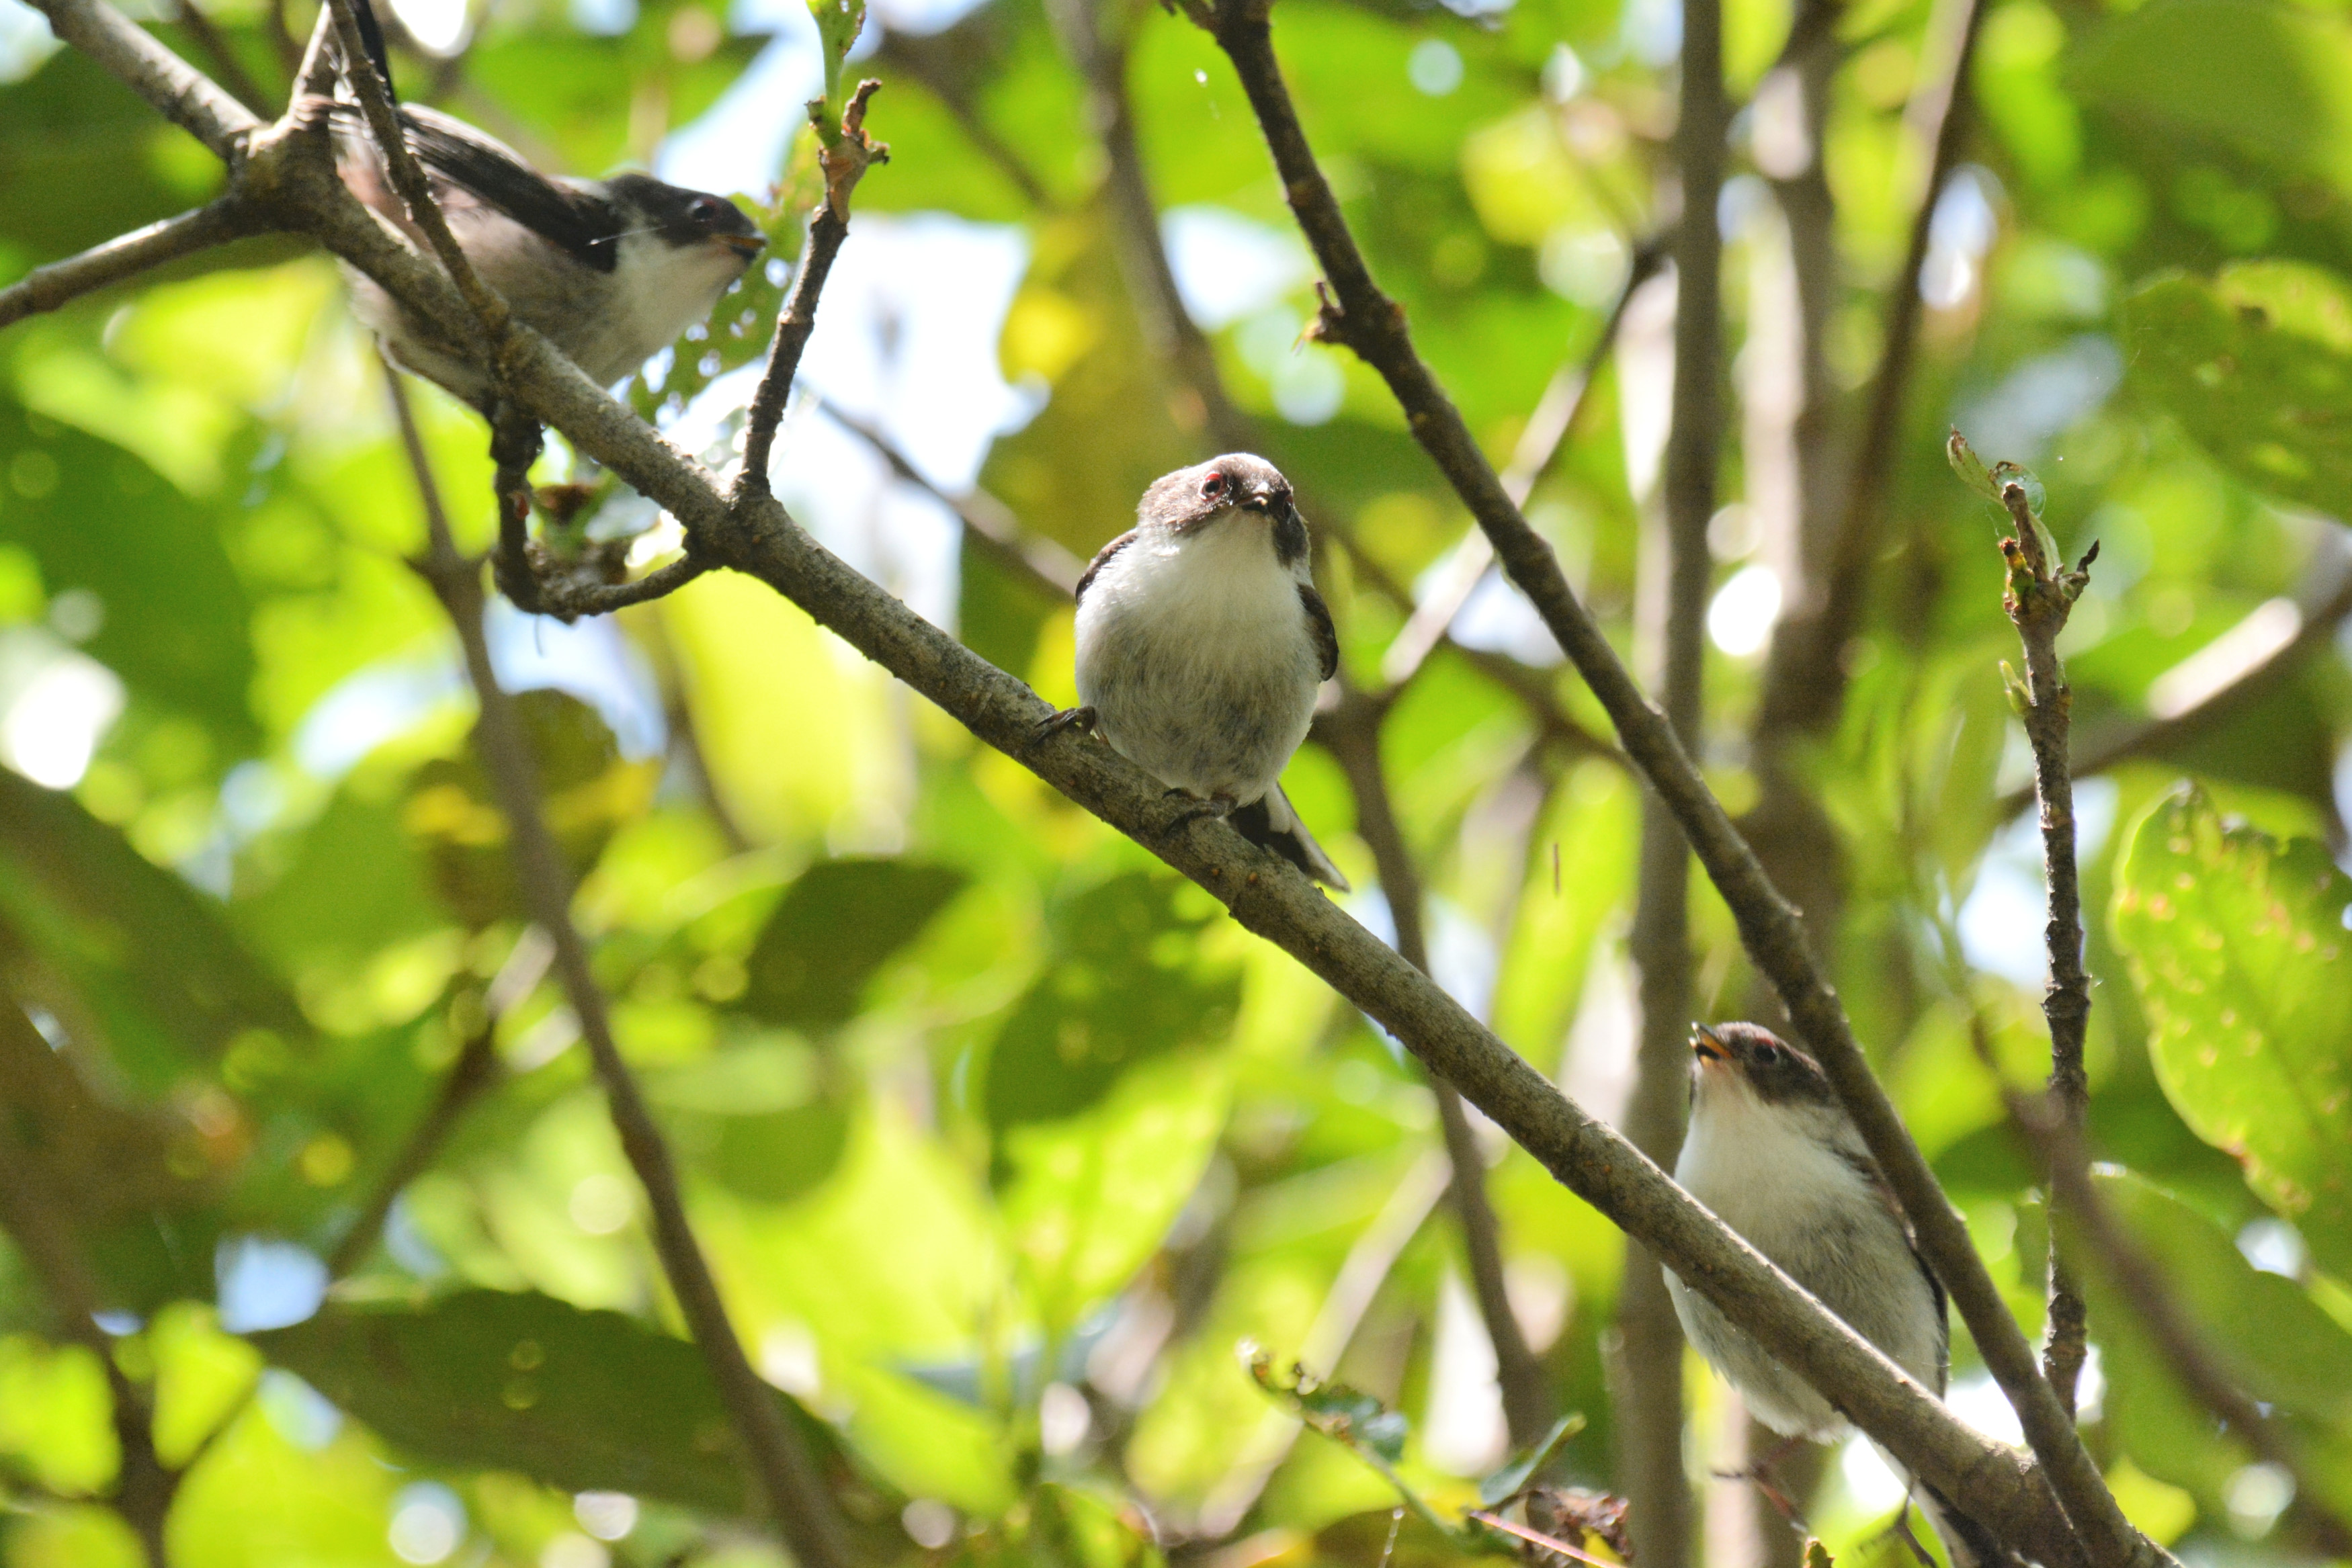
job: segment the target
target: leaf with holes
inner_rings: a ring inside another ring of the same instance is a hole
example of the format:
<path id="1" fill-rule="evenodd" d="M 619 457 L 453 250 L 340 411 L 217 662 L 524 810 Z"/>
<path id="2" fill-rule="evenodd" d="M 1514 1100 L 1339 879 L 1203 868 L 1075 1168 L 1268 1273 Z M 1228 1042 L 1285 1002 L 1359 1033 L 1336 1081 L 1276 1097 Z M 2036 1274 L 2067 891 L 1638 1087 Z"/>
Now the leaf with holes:
<path id="1" fill-rule="evenodd" d="M 2238 1158 L 2253 1190 L 2302 1229 L 2315 1257 L 2333 1273 L 2352 1272 L 2352 1064 L 2344 1047 L 2352 1038 L 2352 932 L 2346 928 L 2352 883 L 2310 839 L 2284 841 L 2221 817 L 2201 789 L 2187 786 L 2158 801 L 2137 825 L 2119 872 L 2112 924 L 2150 1019 L 2150 1053 L 2161 1087 L 2197 1135 Z"/>

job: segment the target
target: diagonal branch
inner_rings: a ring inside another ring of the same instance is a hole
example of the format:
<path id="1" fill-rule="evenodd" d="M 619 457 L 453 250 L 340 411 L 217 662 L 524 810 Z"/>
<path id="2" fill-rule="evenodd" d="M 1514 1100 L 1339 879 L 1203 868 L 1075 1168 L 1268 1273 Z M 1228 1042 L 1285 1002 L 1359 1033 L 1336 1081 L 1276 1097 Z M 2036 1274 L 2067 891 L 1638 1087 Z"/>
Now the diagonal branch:
<path id="1" fill-rule="evenodd" d="M 1653 238 L 1635 246 L 1625 279 L 1606 319 L 1581 361 L 1565 363 L 1555 372 L 1522 432 L 1501 483 L 1516 506 L 1524 507 L 1536 486 L 1574 436 L 1591 401 L 1590 392 L 1615 346 L 1628 306 L 1637 292 L 1661 271 L 1665 257 L 1664 247 Z M 1440 567 L 1433 587 L 1416 603 L 1382 658 L 1381 675 L 1393 686 L 1409 683 L 1427 657 L 1446 638 L 1448 630 L 1495 560 L 1492 546 L 1482 529 L 1473 526 Z"/>
<path id="2" fill-rule="evenodd" d="M 76 47 L 121 80 L 236 170 L 245 140 L 264 124 L 258 117 L 114 7 L 69 0 L 34 0 L 58 38 Z"/>
<path id="3" fill-rule="evenodd" d="M 767 497 L 732 501 L 710 474 L 606 395 L 533 330 L 517 326 L 509 344 L 509 392 L 584 452 L 714 542 L 713 557 L 769 584 L 994 747 L 1218 896 L 1244 927 L 1278 945 L 1384 1026 L 1539 1159 L 1555 1176 L 1650 1248 L 1774 1356 L 1827 1393 L 1842 1410 L 1968 1513 L 2053 1568 L 2073 1568 L 2084 1556 L 2038 1466 L 1958 1422 L 1940 1403 L 1700 1207 L 1609 1128 L 1594 1121 L 1423 976 L 1286 867 L 1253 849 L 1224 822 L 1199 821 L 1174 831 L 1184 814 L 1147 775 L 1106 748 L 1067 740 L 1035 748 L 1030 741 L 1050 709 L 1019 680 L 989 664 L 823 549 Z M 293 125 L 253 136 L 240 177 L 278 219 L 314 236 L 374 279 L 405 307 L 442 324 L 461 321 L 467 306 L 446 277 L 356 201 L 337 178 L 321 140 Z M 1662 788 L 1699 804 L 1688 815 L 1712 855 L 1728 829 L 1688 769 L 1664 766 L 1656 735 L 1623 715 L 1640 702 L 1621 671 L 1609 694 Z M 102 0 L 44 0 L 52 11 L 79 20 L 109 13 Z M 1771 898 L 1751 872 L 1747 904 Z"/>
<path id="4" fill-rule="evenodd" d="M 867 443 L 902 480 L 922 489 L 956 516 L 970 539 L 990 557 L 1050 597 L 1072 598 L 1086 564 L 1052 539 L 1027 532 L 1003 501 L 982 490 L 953 496 L 934 484 L 890 438 L 873 424 L 825 400 L 821 406 L 827 416 Z"/>
<path id="5" fill-rule="evenodd" d="M 1347 344 L 1387 380 L 1414 434 L 1486 530 L 1508 575 L 1531 601 L 1615 724 L 1627 750 L 1683 830 L 1735 917 L 1750 956 L 1780 992 L 1801 1035 L 1812 1048 L 1913 1222 L 1925 1252 L 1961 1312 L 2094 1563 L 2104 1568 L 2163 1561 L 2167 1554 L 2129 1525 L 2041 1371 L 1965 1228 L 1868 1065 L 1842 1005 L 1812 959 L 1797 913 L 1771 884 L 1660 712 L 1648 703 L 1599 627 L 1577 601 L 1548 544 L 1526 523 L 1450 399 L 1412 347 L 1401 308 L 1377 287 L 1301 128 L 1274 52 L 1266 0 L 1190 1 L 1234 64 L 1269 145 L 1288 201 L 1328 280 L 1320 334 Z"/>
<path id="6" fill-rule="evenodd" d="M 33 314 L 55 310 L 76 298 L 181 257 L 258 232 L 262 226 L 257 214 L 242 200 L 231 193 L 192 210 L 120 236 L 68 258 L 38 267 L 0 291 L 0 329 Z"/>

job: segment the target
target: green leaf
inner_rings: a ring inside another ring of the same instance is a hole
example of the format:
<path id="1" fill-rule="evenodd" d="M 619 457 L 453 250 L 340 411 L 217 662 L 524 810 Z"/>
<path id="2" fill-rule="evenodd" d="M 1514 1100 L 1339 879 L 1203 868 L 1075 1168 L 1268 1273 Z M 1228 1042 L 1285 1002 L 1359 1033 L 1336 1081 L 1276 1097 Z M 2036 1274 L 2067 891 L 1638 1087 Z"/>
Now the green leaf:
<path id="1" fill-rule="evenodd" d="M 2130 298 L 2125 311 L 2131 383 L 2143 397 L 2170 413 L 2218 460 L 2255 487 L 2336 513 L 2352 489 L 2352 284 L 2322 269 L 2295 263 L 2269 261 L 2224 267 L 2210 282 L 2178 274 L 2158 278 Z"/>
<path id="2" fill-rule="evenodd" d="M 1179 915 L 1174 904 L 1177 884 L 1139 872 L 1118 875 L 1081 894 L 1054 913 L 1055 950 L 1044 972 L 1007 1018 L 990 1051 L 983 1103 L 992 1130 L 1076 1115 L 1100 1102 L 1129 1068 L 1192 1043 L 1220 1038 L 1230 1026 L 1239 1005 L 1240 978 L 1230 972 L 1202 972 L 1194 960 L 1192 936 L 1206 920 Z"/>
<path id="3" fill-rule="evenodd" d="M 2150 1019 L 2150 1052 L 2159 1082 L 2181 1118 L 2200 1138 L 2238 1158 L 2253 1190 L 2298 1226 L 2324 1268 L 2352 1275 L 2352 935 L 2345 927 L 2352 882 L 2311 839 L 2279 840 L 2221 818 L 2202 791 L 2191 785 L 2161 799 L 2137 823 L 2118 874 L 2112 923 Z"/>
<path id="4" fill-rule="evenodd" d="M 1582 1430 L 1586 1424 L 1583 1415 L 1572 1412 L 1558 1419 L 1543 1438 L 1522 1452 L 1502 1469 L 1480 1481 L 1479 1493 L 1482 1505 L 1492 1509 L 1518 1495 L 1566 1440 Z"/>
<path id="5" fill-rule="evenodd" d="M 467 1291 L 421 1306 L 335 1305 L 301 1324 L 249 1336 L 271 1362 L 296 1373 L 388 1441 L 434 1462 L 464 1468 L 515 1470 L 565 1490 L 612 1490 L 720 1513 L 758 1512 L 738 1438 L 701 1356 L 693 1346 L 616 1312 L 586 1312 L 537 1293 Z M 873 1519 L 888 1504 L 869 1480 L 856 1474 L 832 1430 L 779 1391 L 768 1395 L 788 1416 L 832 1488 L 855 1518 Z"/>
<path id="6" fill-rule="evenodd" d="M 2253 1269 L 2223 1228 L 2195 1208 L 2135 1174 L 2104 1170 L 2094 1180 L 2105 1208 L 2156 1267 L 2190 1325 L 2226 1373 L 2286 1427 L 2308 1460 L 2306 1473 L 2340 1508 L 2352 1491 L 2352 1472 L 2326 1454 L 2352 1431 L 2352 1335 L 2295 1281 Z M 2181 1381 L 2168 1347 L 2149 1334 L 2137 1309 L 2105 1270 L 2084 1270 L 2086 1299 L 2105 1367 L 2105 1428 L 2147 1474 L 2188 1490 L 2215 1514 L 2224 1509 L 2223 1482 L 2252 1456 L 2234 1437 L 2216 1430 L 2201 1402 Z"/>
<path id="7" fill-rule="evenodd" d="M 868 982 L 888 959 L 913 940 L 965 885 L 966 874 L 955 868 L 893 858 L 852 858 L 815 863 L 793 883 L 760 933 L 746 963 L 749 983 L 740 1006 L 762 1020 L 814 1031 L 835 1029 L 856 1014 Z"/>
<path id="8" fill-rule="evenodd" d="M 516 696 L 515 710 L 535 761 L 544 819 L 576 878 L 593 865 L 614 832 L 645 813 L 659 779 L 657 760 L 624 761 L 612 733 L 592 707 L 564 692 L 541 688 Z M 415 774 L 402 812 L 402 823 L 424 848 L 437 890 L 458 919 L 478 931 L 503 918 L 528 918 L 509 847 L 508 824 L 478 758 L 469 749 L 459 757 L 433 759 Z"/>
<path id="9" fill-rule="evenodd" d="M 1124 1287 L 1157 1249 L 1196 1187 L 1224 1124 L 1232 1075 L 1215 1067 L 1174 1061 L 1129 1076 L 1112 1097 L 1085 1118 L 1013 1128 L 1005 1140 L 1007 1160 L 1020 1174 L 1002 1197 L 1003 1209 L 1037 1291 L 1050 1333 L 1065 1333 L 1097 1303 Z"/>
<path id="10" fill-rule="evenodd" d="M 256 670 L 247 630 L 251 608 L 209 513 L 182 495 L 142 458 L 107 441 L 28 413 L 0 396 L 0 542 L 20 547 L 33 556 L 50 599 L 77 589 L 94 596 L 97 625 L 82 650 L 117 674 L 130 689 L 201 719 L 229 749 L 245 746 L 258 735 L 247 696 Z"/>
<path id="11" fill-rule="evenodd" d="M 282 985 L 240 943 L 215 902 L 140 855 L 118 831 L 93 818 L 73 797 L 44 789 L 0 768 L 0 923 L 10 926 L 82 991 L 125 1067 L 163 1085 L 191 1058 L 209 1058 L 247 1030 L 262 1029 L 299 1040 L 311 1033 L 303 1014 Z"/>

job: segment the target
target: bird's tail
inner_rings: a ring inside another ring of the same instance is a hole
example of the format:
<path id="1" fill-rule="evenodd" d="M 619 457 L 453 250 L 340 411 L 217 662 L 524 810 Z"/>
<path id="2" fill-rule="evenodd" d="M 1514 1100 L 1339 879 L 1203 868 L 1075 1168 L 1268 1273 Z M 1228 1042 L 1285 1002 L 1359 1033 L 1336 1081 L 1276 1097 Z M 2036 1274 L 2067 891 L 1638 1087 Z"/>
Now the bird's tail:
<path id="1" fill-rule="evenodd" d="M 1304 824 L 1278 784 L 1261 800 L 1236 809 L 1227 820 L 1244 838 L 1284 857 L 1307 875 L 1343 894 L 1352 891 L 1349 883 Z"/>

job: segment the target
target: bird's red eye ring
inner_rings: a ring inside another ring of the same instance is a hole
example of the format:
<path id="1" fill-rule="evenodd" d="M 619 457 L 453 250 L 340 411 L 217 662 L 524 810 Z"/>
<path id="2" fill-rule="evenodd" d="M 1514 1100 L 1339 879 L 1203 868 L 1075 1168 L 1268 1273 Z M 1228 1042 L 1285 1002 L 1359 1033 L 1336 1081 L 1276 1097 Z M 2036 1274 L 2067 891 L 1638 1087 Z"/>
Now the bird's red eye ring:
<path id="1" fill-rule="evenodd" d="M 714 224 L 719 221 L 728 204 L 716 196 L 706 195 L 697 199 L 691 205 L 689 211 L 694 219 L 705 225 Z"/>
<path id="2" fill-rule="evenodd" d="M 1754 1056 L 1758 1064 L 1769 1066 L 1778 1062 L 1781 1053 L 1779 1048 L 1769 1044 L 1760 1044 L 1755 1048 Z"/>
<path id="3" fill-rule="evenodd" d="M 1225 478 L 1221 472 L 1212 471 L 1202 480 L 1201 492 L 1204 497 L 1214 498 L 1223 494 L 1226 486 Z"/>

